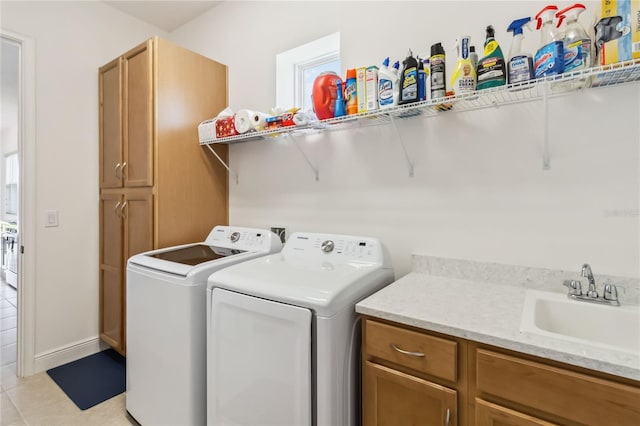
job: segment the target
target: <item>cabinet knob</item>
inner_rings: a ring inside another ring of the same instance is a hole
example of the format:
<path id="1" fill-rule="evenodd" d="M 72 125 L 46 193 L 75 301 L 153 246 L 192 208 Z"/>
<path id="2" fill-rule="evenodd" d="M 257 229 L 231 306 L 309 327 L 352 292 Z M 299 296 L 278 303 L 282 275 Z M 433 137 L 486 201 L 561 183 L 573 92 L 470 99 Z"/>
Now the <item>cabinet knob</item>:
<path id="1" fill-rule="evenodd" d="M 121 171 L 121 167 L 122 167 L 120 163 L 117 163 L 115 167 L 115 174 L 118 179 L 121 179 L 122 176 Z"/>
<path id="2" fill-rule="evenodd" d="M 121 169 L 121 177 L 124 178 L 125 178 L 125 169 L 127 165 L 127 162 L 123 162 Z"/>
<path id="3" fill-rule="evenodd" d="M 119 206 L 120 208 L 121 203 L 118 201 L 115 206 L 114 208 L 114 212 L 116 215 L 116 216 L 120 217 L 120 214 L 118 212 Z"/>

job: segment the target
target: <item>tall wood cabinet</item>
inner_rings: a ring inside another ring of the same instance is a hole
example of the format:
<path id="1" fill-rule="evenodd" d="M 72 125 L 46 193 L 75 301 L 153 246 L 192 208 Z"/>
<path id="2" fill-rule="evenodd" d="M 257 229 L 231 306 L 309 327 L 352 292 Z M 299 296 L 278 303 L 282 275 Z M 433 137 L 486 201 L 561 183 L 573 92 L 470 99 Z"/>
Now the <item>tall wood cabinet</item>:
<path id="1" fill-rule="evenodd" d="M 100 211 L 100 265 L 99 269 L 100 297 L 100 338 L 121 353 L 126 354 L 126 262 L 130 256 L 148 250 L 203 240 L 214 225 L 228 224 L 228 175 L 219 162 L 198 143 L 197 127 L 200 122 L 217 114 L 228 105 L 226 66 L 155 36 L 99 68 L 100 161 L 99 165 Z M 216 153 L 227 162 L 226 146 L 215 146 Z"/>

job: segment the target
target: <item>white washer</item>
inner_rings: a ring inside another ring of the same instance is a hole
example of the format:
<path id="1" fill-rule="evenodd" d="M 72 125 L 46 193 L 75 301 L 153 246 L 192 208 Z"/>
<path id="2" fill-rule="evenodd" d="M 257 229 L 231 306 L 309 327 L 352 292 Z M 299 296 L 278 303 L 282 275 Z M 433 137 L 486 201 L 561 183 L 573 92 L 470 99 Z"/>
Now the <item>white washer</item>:
<path id="1" fill-rule="evenodd" d="M 204 425 L 206 421 L 206 290 L 207 278 L 212 272 L 240 262 L 280 251 L 283 246 L 276 235 L 267 230 L 224 226 L 215 226 L 204 242 L 184 245 L 152 251 L 136 255 L 129 259 L 127 269 L 127 303 L 126 410 L 142 425 Z"/>
<path id="2" fill-rule="evenodd" d="M 262 257 L 215 272 L 209 277 L 207 289 L 207 424 L 212 425 L 285 425 L 344 426 L 356 424 L 359 359 L 359 328 L 356 321 L 355 304 L 393 281 L 394 276 L 389 255 L 379 240 L 371 238 L 326 234 L 295 233 L 288 240 L 281 253 Z"/>

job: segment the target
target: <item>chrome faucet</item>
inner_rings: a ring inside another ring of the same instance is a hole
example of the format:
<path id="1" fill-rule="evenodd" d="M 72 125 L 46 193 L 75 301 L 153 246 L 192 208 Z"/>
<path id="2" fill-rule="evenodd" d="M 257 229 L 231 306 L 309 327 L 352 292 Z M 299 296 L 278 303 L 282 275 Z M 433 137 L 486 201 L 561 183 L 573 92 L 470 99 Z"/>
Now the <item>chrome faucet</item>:
<path id="1" fill-rule="evenodd" d="M 587 294 L 588 297 L 594 298 L 598 298 L 598 292 L 597 294 L 595 279 L 594 279 L 590 265 L 585 263 L 582 267 L 581 274 L 582 277 L 586 277 L 588 280 L 589 288 Z"/>
<path id="2" fill-rule="evenodd" d="M 587 278 L 588 282 L 588 290 L 586 294 L 582 294 L 582 286 L 580 280 L 565 280 L 562 284 L 568 288 L 568 297 L 573 299 L 578 300 L 602 304 L 606 304 L 616 306 L 620 305 L 618 298 L 618 288 L 612 284 L 605 284 L 603 296 L 601 298 L 599 295 L 596 288 L 596 284 L 590 265 L 585 263 L 582 267 L 581 272 L 581 276 Z M 620 288 L 624 290 L 621 286 Z"/>

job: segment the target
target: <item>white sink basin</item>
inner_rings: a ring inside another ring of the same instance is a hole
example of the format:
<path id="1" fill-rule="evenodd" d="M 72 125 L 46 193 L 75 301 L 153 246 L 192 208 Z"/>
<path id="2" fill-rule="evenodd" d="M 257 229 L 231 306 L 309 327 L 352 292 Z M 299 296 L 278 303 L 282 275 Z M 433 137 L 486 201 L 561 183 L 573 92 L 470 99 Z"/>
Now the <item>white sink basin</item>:
<path id="1" fill-rule="evenodd" d="M 608 349 L 630 353 L 638 355 L 640 351 L 640 306 L 614 306 L 602 305 L 570 299 L 564 294 L 532 290 L 527 290 L 521 324 L 520 331 L 527 332 Z"/>

